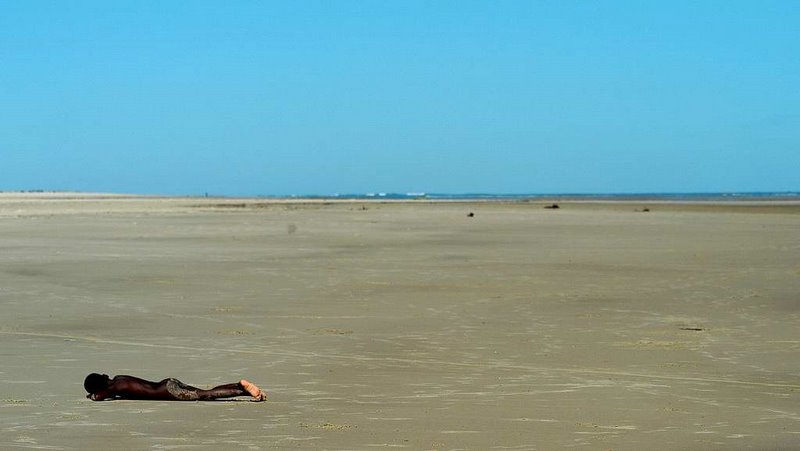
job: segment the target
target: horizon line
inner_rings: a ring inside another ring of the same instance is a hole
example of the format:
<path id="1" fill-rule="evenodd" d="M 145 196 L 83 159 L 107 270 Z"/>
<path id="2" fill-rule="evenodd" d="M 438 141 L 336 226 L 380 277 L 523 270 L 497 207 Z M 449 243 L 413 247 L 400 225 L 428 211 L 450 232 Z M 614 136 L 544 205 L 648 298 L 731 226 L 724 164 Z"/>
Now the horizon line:
<path id="1" fill-rule="evenodd" d="M 183 194 L 147 193 L 104 191 L 55 190 L 31 189 L 29 190 L 0 190 L 0 194 L 35 195 L 40 194 L 127 197 L 167 197 L 206 198 L 254 198 L 277 199 L 346 199 L 365 200 L 376 199 L 398 200 L 497 199 L 522 200 L 527 198 L 534 199 L 561 198 L 589 198 L 593 199 L 614 198 L 620 199 L 629 198 L 637 199 L 644 198 L 686 198 L 699 199 L 705 197 L 717 199 L 722 198 L 800 198 L 800 191 L 787 190 L 775 191 L 683 191 L 601 192 L 556 192 L 524 193 L 482 192 L 425 192 L 421 191 L 411 192 L 382 192 L 313 194 L 229 194 L 208 192 Z"/>

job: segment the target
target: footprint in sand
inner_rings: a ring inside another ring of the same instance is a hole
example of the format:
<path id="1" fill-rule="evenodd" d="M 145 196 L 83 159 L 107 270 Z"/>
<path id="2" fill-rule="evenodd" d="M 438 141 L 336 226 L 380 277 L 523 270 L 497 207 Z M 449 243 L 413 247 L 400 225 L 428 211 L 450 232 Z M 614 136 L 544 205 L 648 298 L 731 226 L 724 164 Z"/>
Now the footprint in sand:
<path id="1" fill-rule="evenodd" d="M 346 329 L 330 328 L 323 328 L 321 329 L 316 329 L 311 331 L 316 335 L 348 335 L 353 333 L 353 330 Z"/>
<path id="2" fill-rule="evenodd" d="M 300 423 L 300 428 L 309 428 L 326 430 L 333 431 L 342 431 L 349 430 L 358 426 L 351 425 L 347 424 L 336 424 L 328 422 L 319 424 L 314 424 Z"/>

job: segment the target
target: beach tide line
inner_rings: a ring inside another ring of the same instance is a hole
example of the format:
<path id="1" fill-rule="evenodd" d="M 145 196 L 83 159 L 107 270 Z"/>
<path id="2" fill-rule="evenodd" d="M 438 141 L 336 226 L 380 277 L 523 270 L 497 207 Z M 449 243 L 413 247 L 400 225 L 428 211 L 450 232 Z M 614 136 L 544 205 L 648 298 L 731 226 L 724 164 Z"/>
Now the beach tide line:
<path id="1" fill-rule="evenodd" d="M 416 359 L 385 357 L 372 357 L 352 355 L 342 355 L 253 349 L 217 348 L 151 343 L 106 339 L 94 337 L 15 331 L 0 331 L 1 335 L 24 336 L 40 338 L 49 338 L 126 346 L 184 350 L 203 352 L 209 351 L 263 355 L 275 355 L 291 357 L 317 359 L 348 360 L 370 362 L 392 362 L 408 364 L 438 365 L 471 368 L 494 369 L 511 369 L 535 372 L 550 372 L 631 378 L 697 383 L 715 383 L 735 385 L 795 389 L 800 389 L 800 384 L 762 382 L 720 378 L 660 375 L 588 368 L 584 369 L 580 368 L 541 367 L 526 365 L 518 365 L 505 363 L 499 364 L 481 364 L 430 359 Z"/>

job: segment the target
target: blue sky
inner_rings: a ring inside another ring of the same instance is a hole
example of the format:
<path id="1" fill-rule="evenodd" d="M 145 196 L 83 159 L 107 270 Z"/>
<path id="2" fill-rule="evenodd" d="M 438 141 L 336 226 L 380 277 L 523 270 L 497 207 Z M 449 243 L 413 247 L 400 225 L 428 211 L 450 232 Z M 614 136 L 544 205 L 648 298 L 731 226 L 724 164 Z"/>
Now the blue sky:
<path id="1" fill-rule="evenodd" d="M 381 192 L 502 193 L 800 191 L 800 2 L 794 1 L 387 1 L 4 1 L 0 2 L 0 191 L 36 189 L 165 194 L 283 195 Z"/>

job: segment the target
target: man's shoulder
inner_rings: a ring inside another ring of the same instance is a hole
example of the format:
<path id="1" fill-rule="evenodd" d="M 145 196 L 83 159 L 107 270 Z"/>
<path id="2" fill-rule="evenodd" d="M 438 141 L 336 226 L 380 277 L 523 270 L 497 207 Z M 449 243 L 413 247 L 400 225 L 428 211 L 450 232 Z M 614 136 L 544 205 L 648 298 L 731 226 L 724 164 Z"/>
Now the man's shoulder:
<path id="1" fill-rule="evenodd" d="M 130 384 L 134 384 L 139 383 L 140 379 L 132 376 L 122 375 L 116 375 L 111 381 L 111 385 L 116 387 L 125 386 Z"/>
<path id="2" fill-rule="evenodd" d="M 111 380 L 114 381 L 143 381 L 143 379 L 134 376 L 126 375 L 117 375 Z"/>

